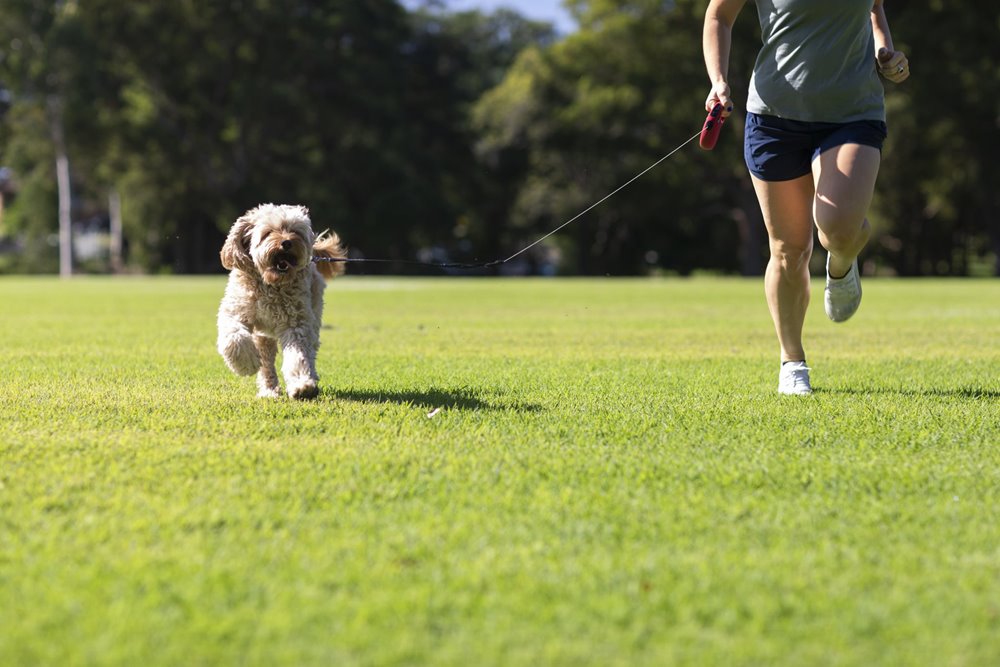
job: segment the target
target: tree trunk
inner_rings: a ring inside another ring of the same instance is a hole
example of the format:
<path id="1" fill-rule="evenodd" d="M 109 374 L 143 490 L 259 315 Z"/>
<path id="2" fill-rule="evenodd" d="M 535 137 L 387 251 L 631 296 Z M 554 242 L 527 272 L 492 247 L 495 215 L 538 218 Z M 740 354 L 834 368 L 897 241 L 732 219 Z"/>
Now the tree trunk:
<path id="1" fill-rule="evenodd" d="M 116 188 L 112 187 L 109 192 L 108 198 L 110 231 L 110 266 L 113 273 L 122 273 L 124 270 L 123 253 L 123 231 L 121 209 L 121 201 L 119 193 Z"/>
<path id="2" fill-rule="evenodd" d="M 56 172 L 58 193 L 59 251 L 60 265 L 60 277 L 67 278 L 72 276 L 73 269 L 72 250 L 71 207 L 70 170 L 62 121 L 62 100 L 57 96 L 52 96 L 49 100 L 50 126 L 55 155 Z"/>

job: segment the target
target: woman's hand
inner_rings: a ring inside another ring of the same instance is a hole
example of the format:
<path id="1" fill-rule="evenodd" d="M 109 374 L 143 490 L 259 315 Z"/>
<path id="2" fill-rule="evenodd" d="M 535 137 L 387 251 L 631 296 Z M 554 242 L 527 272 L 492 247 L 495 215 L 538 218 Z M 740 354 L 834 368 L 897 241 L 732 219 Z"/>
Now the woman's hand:
<path id="1" fill-rule="evenodd" d="M 878 69 L 881 76 L 888 80 L 898 84 L 907 79 L 910 74 L 907 58 L 903 52 L 899 51 L 893 51 L 884 47 L 878 50 L 877 57 Z"/>
<path id="2" fill-rule="evenodd" d="M 723 109 L 722 112 L 722 117 L 728 117 L 732 111 L 733 107 L 728 84 L 722 82 L 714 85 L 706 101 L 706 111 L 711 111 L 717 104 L 721 104 Z"/>

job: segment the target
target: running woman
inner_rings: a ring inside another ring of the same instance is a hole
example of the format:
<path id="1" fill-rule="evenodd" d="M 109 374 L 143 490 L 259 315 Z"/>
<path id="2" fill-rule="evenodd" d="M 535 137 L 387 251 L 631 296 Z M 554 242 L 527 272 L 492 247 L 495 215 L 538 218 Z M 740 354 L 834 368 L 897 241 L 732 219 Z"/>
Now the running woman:
<path id="1" fill-rule="evenodd" d="M 768 232 L 770 256 L 765 275 L 765 294 L 780 346 L 779 393 L 805 395 L 812 392 L 801 335 L 810 295 L 809 261 L 813 250 L 813 225 L 827 254 L 824 306 L 828 317 L 835 322 L 847 321 L 859 307 L 862 295 L 857 258 L 871 234 L 866 214 L 871 202 L 886 131 L 883 87 L 879 76 L 898 84 L 910 76 L 906 55 L 895 50 L 881 0 L 756 0 L 763 43 L 753 71 L 747 105 L 744 154 Z M 705 105 L 708 111 L 721 103 L 725 117 L 733 110 L 728 74 L 732 26 L 747 0 L 710 0 L 706 13 L 703 37 L 704 56 L 712 88 Z"/>

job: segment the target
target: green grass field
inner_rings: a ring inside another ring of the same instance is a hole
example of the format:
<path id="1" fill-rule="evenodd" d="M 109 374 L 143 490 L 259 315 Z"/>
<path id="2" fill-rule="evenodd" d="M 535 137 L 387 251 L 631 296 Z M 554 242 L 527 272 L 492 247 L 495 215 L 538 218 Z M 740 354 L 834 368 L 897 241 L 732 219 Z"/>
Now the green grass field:
<path id="1" fill-rule="evenodd" d="M 316 402 L 261 401 L 251 379 L 232 376 L 215 351 L 215 317 L 224 277 L 185 279 L 0 279 L 0 665 L 997 665 L 1000 654 L 1000 281 L 867 281 L 860 314 L 844 326 L 826 322 L 817 283 L 806 331 L 815 395 L 802 398 L 777 396 L 777 350 L 759 279 L 635 280 L 341 279 L 330 288 L 319 362 L 323 391 Z"/>

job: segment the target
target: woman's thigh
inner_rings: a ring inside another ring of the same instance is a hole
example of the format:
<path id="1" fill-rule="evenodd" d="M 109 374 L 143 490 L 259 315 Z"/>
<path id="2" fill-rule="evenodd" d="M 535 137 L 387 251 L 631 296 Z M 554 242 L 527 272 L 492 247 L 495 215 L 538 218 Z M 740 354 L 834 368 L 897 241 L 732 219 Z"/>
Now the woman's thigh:
<path id="1" fill-rule="evenodd" d="M 772 252 L 795 251 L 810 252 L 812 247 L 813 231 L 813 212 L 814 188 L 812 176 L 808 174 L 795 179 L 780 181 L 765 181 L 753 175 L 751 177 L 761 209 L 771 245 Z"/>
<path id="2" fill-rule="evenodd" d="M 822 152 L 812 161 L 812 178 L 815 189 L 815 197 L 812 205 L 815 222 L 821 232 L 827 234 L 845 233 L 860 227 L 865 218 L 872 199 L 881 157 L 880 151 L 872 146 L 850 143 L 845 143 Z"/>

